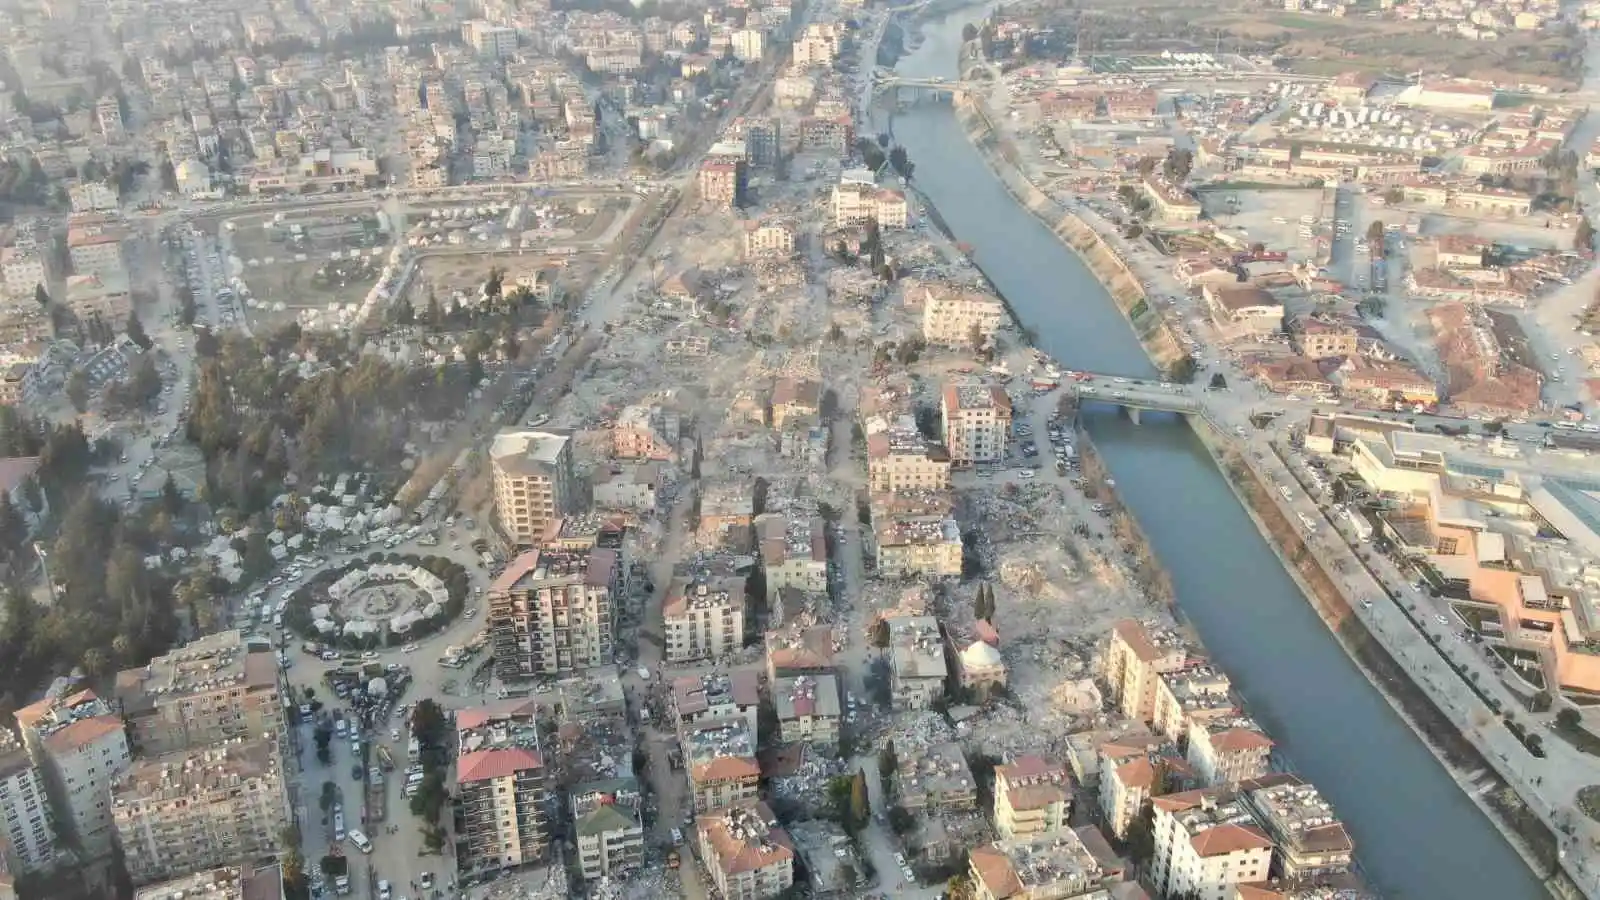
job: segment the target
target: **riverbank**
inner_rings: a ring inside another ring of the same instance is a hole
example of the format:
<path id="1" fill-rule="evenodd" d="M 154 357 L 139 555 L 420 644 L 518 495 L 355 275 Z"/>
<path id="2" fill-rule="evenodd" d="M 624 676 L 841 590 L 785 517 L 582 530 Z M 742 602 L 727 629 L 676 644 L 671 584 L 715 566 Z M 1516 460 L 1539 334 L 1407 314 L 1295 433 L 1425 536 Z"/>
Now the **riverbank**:
<path id="1" fill-rule="evenodd" d="M 1050 229 L 1062 244 L 1073 251 L 1103 286 L 1136 335 L 1151 361 L 1163 372 L 1188 355 L 1169 326 L 1147 296 L 1141 282 L 1117 252 L 1077 214 L 1064 207 L 1027 179 L 1015 161 L 1007 158 L 1009 148 L 993 124 L 993 116 L 981 98 L 959 93 L 954 100 L 955 118 L 960 127 L 1014 199 Z"/>
<path id="2" fill-rule="evenodd" d="M 1555 896 L 1581 896 L 1557 863 L 1555 837 L 1503 781 L 1471 742 L 1366 628 L 1336 584 L 1313 560 L 1310 570 L 1296 556 L 1311 557 L 1298 531 L 1279 511 L 1257 477 L 1252 485 L 1225 464 L 1218 451 L 1232 440 L 1203 422 L 1194 427 L 1229 487 L 1302 595 L 1361 673 L 1451 775 L 1452 780 Z M 1146 300 L 1138 278 L 1094 230 L 1035 186 L 1023 174 L 1014 158 L 1016 151 L 994 126 L 995 117 L 979 97 L 956 102 L 956 122 L 1013 200 L 1050 228 L 1055 237 L 1079 257 L 1106 289 L 1134 329 L 1148 356 L 1163 365 L 1162 349 L 1148 341 L 1150 328 L 1139 317 L 1159 317 Z M 1279 524 L 1274 528 L 1268 514 L 1276 514 Z M 1487 784 L 1482 772 L 1495 780 Z"/>

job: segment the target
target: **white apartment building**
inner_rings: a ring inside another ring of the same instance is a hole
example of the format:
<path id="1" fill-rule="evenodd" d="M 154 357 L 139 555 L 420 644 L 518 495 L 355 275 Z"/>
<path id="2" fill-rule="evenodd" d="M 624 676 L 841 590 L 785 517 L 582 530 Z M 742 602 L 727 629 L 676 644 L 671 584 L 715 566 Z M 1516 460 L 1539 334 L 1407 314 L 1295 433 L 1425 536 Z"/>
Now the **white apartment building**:
<path id="1" fill-rule="evenodd" d="M 969 466 L 975 463 L 999 462 L 1004 460 L 1011 430 L 1012 410 L 1010 398 L 1000 386 L 950 383 L 945 386 L 941 398 L 941 411 L 943 418 L 946 449 L 954 466 Z"/>
<path id="2" fill-rule="evenodd" d="M 496 520 L 503 538 L 515 547 L 537 546 L 550 523 L 568 512 L 574 501 L 574 476 L 572 470 L 572 450 L 568 436 L 539 431 L 508 430 L 498 433 L 490 449 Z"/>
<path id="3" fill-rule="evenodd" d="M 56 862 L 56 836 L 44 776 L 30 758 L 20 742 L 9 729 L 0 728 L 0 852 L 5 858 L 0 861 L 0 867 L 15 873 L 25 873 L 47 869 Z"/>
<path id="4" fill-rule="evenodd" d="M 789 223 L 775 220 L 745 222 L 744 245 L 744 253 L 745 257 L 784 256 L 792 254 L 795 248 L 795 230 Z"/>
<path id="5" fill-rule="evenodd" d="M 504 680 L 520 680 L 542 675 L 553 675 L 613 664 L 615 633 L 613 602 L 619 590 L 621 570 L 618 551 L 604 548 L 552 549 L 526 551 L 514 559 L 488 589 L 489 624 L 497 676 Z"/>
<path id="6" fill-rule="evenodd" d="M 772 683 L 772 697 L 778 721 L 780 741 L 786 744 L 802 743 L 836 752 L 839 744 L 842 715 L 841 695 L 837 677 L 831 673 L 781 678 Z"/>
<path id="7" fill-rule="evenodd" d="M 131 766 L 131 754 L 123 720 L 108 705 L 91 691 L 70 692 L 55 686 L 45 698 L 15 713 L 18 727 L 31 759 L 44 775 L 55 824 L 60 833 L 89 860 L 111 853 L 115 834 L 111 812 L 111 787 L 115 780 Z"/>
<path id="8" fill-rule="evenodd" d="M 928 344 L 974 348 L 996 333 L 1004 319 L 1005 311 L 1002 302 L 993 296 L 967 291 L 937 291 L 925 288 L 923 300 L 923 335 Z"/>
<path id="9" fill-rule="evenodd" d="M 731 45 L 734 57 L 744 62 L 758 62 L 763 58 L 765 50 L 765 35 L 760 29 L 741 29 L 731 34 Z"/>
<path id="10" fill-rule="evenodd" d="M 1245 807 L 1236 801 L 1224 802 L 1225 796 L 1217 789 L 1202 789 L 1153 798 L 1154 814 L 1154 853 L 1151 878 L 1163 896 L 1188 895 L 1203 900 L 1232 900 L 1235 885 L 1267 881 L 1274 847 Z"/>
<path id="11" fill-rule="evenodd" d="M 495 58 L 504 58 L 514 54 L 517 46 L 517 31 L 513 28 L 495 25 L 483 20 L 472 20 L 462 25 L 463 36 L 467 43 L 484 56 Z"/>
<path id="12" fill-rule="evenodd" d="M 119 227 L 75 226 L 68 230 L 68 254 L 72 273 L 76 275 L 105 274 L 114 273 L 122 276 L 126 272 L 122 248 L 124 233 Z"/>
<path id="13" fill-rule="evenodd" d="M 851 181 L 834 187 L 830 201 L 834 225 L 839 228 L 861 226 L 870 221 L 876 221 L 880 229 L 902 229 L 908 226 L 908 206 L 904 194 L 896 190 L 879 188 L 875 185 Z"/>
<path id="14" fill-rule="evenodd" d="M 1072 784 L 1066 766 L 1030 754 L 995 768 L 994 805 L 993 816 L 997 833 L 1003 839 L 1029 839 L 1040 836 L 1060 833 L 1066 830 L 1071 810 Z"/>
<path id="15" fill-rule="evenodd" d="M 643 862 L 644 831 L 640 817 L 641 795 L 637 781 L 629 776 L 576 785 L 571 791 L 572 814 L 577 842 L 580 868 L 586 881 L 619 876 L 639 868 Z"/>
<path id="16" fill-rule="evenodd" d="M 742 580 L 733 578 L 692 583 L 687 577 L 673 580 L 664 604 L 665 655 L 668 662 L 678 663 L 703 659 L 719 659 L 733 654 L 742 648 L 746 599 Z"/>
<path id="17" fill-rule="evenodd" d="M 827 591 L 827 555 L 825 523 L 820 517 L 782 513 L 768 513 L 755 517 L 753 522 L 764 573 L 768 600 L 774 602 L 785 588 L 814 593 Z"/>
<path id="18" fill-rule="evenodd" d="M 139 884 L 185 876 L 248 859 L 272 856 L 281 850 L 280 837 L 291 821 L 286 781 L 283 777 L 279 747 L 274 737 L 254 740 L 238 739 L 138 760 L 113 787 L 113 819 L 130 878 Z"/>
<path id="19" fill-rule="evenodd" d="M 945 692 L 948 670 L 944 650 L 944 641 L 936 618 L 929 616 L 901 616 L 888 619 L 892 706 L 897 710 L 926 709 Z"/>

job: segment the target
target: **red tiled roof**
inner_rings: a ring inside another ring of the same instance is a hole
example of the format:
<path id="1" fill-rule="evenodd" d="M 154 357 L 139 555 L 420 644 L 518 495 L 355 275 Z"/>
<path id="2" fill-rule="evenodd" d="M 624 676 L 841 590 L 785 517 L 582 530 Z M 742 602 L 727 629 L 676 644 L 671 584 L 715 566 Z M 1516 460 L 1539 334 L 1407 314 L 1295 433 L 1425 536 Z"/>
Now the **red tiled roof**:
<path id="1" fill-rule="evenodd" d="M 531 769 L 543 768 L 542 757 L 535 751 L 521 747 L 491 749 L 468 753 L 460 758 L 457 768 L 457 784 L 496 779 Z"/>
<path id="2" fill-rule="evenodd" d="M 1273 846 L 1271 841 L 1256 828 L 1228 823 L 1205 829 L 1191 839 L 1191 844 L 1198 855 L 1202 857 L 1221 856 L 1243 851 L 1269 849 Z"/>

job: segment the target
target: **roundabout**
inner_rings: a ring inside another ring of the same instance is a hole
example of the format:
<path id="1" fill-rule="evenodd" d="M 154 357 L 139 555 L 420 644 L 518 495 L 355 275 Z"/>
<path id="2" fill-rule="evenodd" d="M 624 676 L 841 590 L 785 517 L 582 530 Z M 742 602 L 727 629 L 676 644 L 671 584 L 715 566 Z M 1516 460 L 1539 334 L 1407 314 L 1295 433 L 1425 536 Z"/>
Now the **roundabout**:
<path id="1" fill-rule="evenodd" d="M 284 625 L 304 639 L 319 642 L 333 649 L 363 651 L 402 646 L 437 633 L 461 616 L 470 590 L 470 574 L 462 565 L 445 557 L 392 554 L 377 554 L 320 572 L 290 595 L 284 614 Z"/>

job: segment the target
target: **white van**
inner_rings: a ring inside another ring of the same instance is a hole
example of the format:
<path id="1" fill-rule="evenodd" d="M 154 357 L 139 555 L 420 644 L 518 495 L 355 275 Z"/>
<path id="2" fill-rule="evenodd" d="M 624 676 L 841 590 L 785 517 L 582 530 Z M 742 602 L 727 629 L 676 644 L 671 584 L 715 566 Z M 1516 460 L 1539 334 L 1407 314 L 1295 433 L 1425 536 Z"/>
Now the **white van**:
<path id="1" fill-rule="evenodd" d="M 359 830 L 350 830 L 348 833 L 348 840 L 358 848 L 362 853 L 369 854 L 372 852 L 372 846 L 370 841 L 364 833 Z"/>

